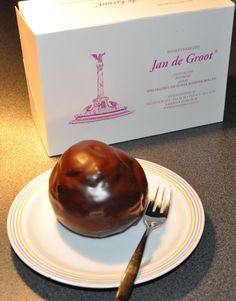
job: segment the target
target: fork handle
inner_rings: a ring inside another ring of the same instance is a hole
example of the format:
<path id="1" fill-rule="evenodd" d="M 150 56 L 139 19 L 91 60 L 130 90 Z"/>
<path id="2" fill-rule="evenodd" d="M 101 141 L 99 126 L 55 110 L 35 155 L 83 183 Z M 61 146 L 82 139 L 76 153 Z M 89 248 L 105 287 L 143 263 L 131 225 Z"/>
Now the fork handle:
<path id="1" fill-rule="evenodd" d="M 115 301 L 125 301 L 129 300 L 133 287 L 134 282 L 138 273 L 145 247 L 148 235 L 149 235 L 151 229 L 150 228 L 146 228 L 146 230 L 143 235 L 131 258 L 128 265 L 127 266 L 123 276 L 121 280 L 119 288 L 116 295 Z"/>

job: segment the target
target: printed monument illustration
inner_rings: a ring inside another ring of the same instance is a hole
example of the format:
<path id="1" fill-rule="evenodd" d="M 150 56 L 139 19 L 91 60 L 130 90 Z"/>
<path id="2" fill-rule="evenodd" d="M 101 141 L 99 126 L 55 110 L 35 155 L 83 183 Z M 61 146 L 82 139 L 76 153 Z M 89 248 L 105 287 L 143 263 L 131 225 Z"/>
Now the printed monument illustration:
<path id="1" fill-rule="evenodd" d="M 109 99 L 109 97 L 105 96 L 104 91 L 103 69 L 104 65 L 103 60 L 105 53 L 94 54 L 90 55 L 96 60 L 97 76 L 97 97 L 78 114 L 74 116 L 74 120 L 73 120 L 68 123 L 73 124 L 82 123 L 86 123 L 115 118 L 122 116 L 127 115 L 131 113 L 126 106 L 123 106 L 116 102 Z"/>

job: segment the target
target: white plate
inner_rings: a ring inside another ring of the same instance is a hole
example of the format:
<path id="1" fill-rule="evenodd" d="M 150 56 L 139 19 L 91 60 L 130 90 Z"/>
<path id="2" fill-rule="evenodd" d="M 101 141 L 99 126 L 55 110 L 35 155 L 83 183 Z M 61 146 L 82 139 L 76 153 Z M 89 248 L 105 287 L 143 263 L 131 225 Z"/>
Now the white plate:
<path id="1" fill-rule="evenodd" d="M 7 226 L 10 243 L 17 254 L 29 267 L 43 275 L 57 281 L 76 286 L 95 288 L 102 288 L 117 287 L 123 272 L 131 256 L 145 229 L 142 221 L 121 234 L 101 239 L 88 238 L 77 235 L 67 230 L 57 222 L 48 197 L 48 179 L 51 171 L 50 169 L 37 177 L 24 187 L 15 199 L 9 211 Z M 145 171 L 149 184 L 149 192 L 152 196 L 158 183 L 172 186 L 173 194 L 171 207 L 167 222 L 162 226 L 151 233 L 147 243 L 140 271 L 135 283 L 142 283 L 160 276 L 171 270 L 184 261 L 191 253 L 197 245 L 201 237 L 204 226 L 204 211 L 199 197 L 190 185 L 182 178 L 170 170 L 149 161 L 139 160 Z"/>

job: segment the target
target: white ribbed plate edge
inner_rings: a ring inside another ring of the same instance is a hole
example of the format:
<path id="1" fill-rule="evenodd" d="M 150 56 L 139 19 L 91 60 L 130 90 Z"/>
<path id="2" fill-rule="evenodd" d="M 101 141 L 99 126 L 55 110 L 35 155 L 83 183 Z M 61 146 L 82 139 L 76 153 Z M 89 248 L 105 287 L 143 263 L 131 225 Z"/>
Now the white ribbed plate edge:
<path id="1" fill-rule="evenodd" d="M 118 287 L 120 279 L 129 260 L 145 229 L 142 221 L 121 234 L 101 239 L 88 238 L 77 235 L 67 230 L 57 222 L 48 197 L 48 179 L 52 170 L 47 170 L 27 184 L 16 197 L 9 211 L 7 223 L 8 236 L 12 247 L 23 262 L 35 271 L 49 278 L 59 282 L 75 286 L 94 288 L 105 288 Z M 171 185 L 173 194 L 171 207 L 167 222 L 162 226 L 151 233 L 147 243 L 141 267 L 135 283 L 142 283 L 158 277 L 170 271 L 184 261 L 196 247 L 202 235 L 205 220 L 203 207 L 200 198 L 192 187 L 181 177 L 169 169 L 149 161 L 137 159 L 142 166 L 148 179 L 150 196 L 153 194 L 158 183 L 167 187 Z"/>

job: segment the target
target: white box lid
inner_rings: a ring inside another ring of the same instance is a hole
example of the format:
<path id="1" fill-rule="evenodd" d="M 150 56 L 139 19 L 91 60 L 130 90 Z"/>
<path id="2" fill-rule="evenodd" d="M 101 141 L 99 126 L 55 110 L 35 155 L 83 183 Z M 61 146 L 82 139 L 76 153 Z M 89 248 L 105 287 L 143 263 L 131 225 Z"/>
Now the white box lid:
<path id="1" fill-rule="evenodd" d="M 29 0 L 27 1 L 20 1 L 18 4 L 19 9 L 27 24 L 36 35 L 62 31 L 117 23 L 129 21 L 142 18 L 152 17 L 176 13 L 184 13 L 198 10 L 222 8 L 223 7 L 230 7 L 235 4 L 229 0 L 144 0 L 116 0 L 110 1 L 88 0 Z"/>

